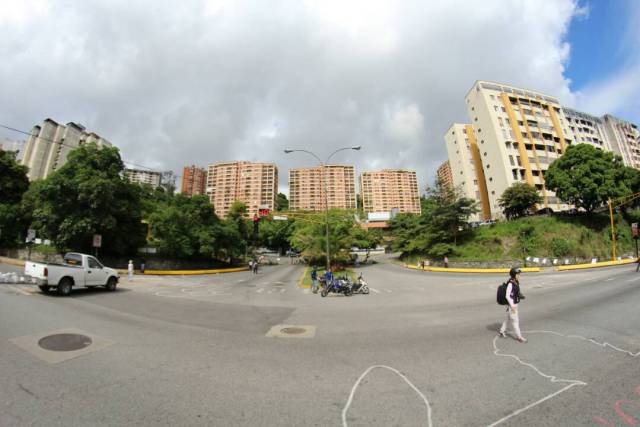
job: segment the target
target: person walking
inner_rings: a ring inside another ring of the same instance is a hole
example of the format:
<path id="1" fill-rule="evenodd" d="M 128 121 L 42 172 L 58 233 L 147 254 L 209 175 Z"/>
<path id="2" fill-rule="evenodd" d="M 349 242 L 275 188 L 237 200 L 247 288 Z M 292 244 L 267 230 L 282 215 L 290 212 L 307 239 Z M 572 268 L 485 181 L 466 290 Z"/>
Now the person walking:
<path id="1" fill-rule="evenodd" d="M 145 270 L 145 265 L 146 263 L 144 258 L 142 258 L 140 262 L 140 270 L 141 274 L 144 274 Z"/>
<path id="2" fill-rule="evenodd" d="M 132 281 L 134 272 L 134 268 L 133 261 L 131 260 L 129 260 L 128 267 L 128 277 L 129 281 Z"/>
<path id="3" fill-rule="evenodd" d="M 253 260 L 250 260 L 248 264 L 249 268 L 250 271 L 253 272 Z"/>
<path id="4" fill-rule="evenodd" d="M 259 261 L 255 260 L 253 262 L 253 272 L 254 274 L 258 274 L 258 262 Z"/>
<path id="5" fill-rule="evenodd" d="M 447 256 L 445 254 L 444 259 L 444 267 L 447 268 L 449 267 L 449 260 Z"/>
<path id="6" fill-rule="evenodd" d="M 318 268 L 314 267 L 310 274 L 312 283 L 312 291 L 315 295 L 318 291 L 318 284 L 317 269 Z"/>
<path id="7" fill-rule="evenodd" d="M 508 303 L 507 312 L 507 317 L 500 328 L 499 337 L 506 338 L 506 329 L 510 326 L 519 342 L 524 343 L 528 341 L 522 336 L 519 326 L 518 302 L 525 297 L 521 294 L 520 289 L 519 276 L 521 272 L 520 268 L 515 267 L 510 269 L 510 277 L 507 283 L 506 294 L 506 299 Z"/>

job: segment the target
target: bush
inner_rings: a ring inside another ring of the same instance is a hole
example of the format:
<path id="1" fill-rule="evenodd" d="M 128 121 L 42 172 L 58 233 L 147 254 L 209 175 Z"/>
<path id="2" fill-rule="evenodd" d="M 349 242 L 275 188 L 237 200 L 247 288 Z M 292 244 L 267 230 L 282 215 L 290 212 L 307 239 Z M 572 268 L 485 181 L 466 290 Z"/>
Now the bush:
<path id="1" fill-rule="evenodd" d="M 563 238 L 558 237 L 554 237 L 551 241 L 551 250 L 552 254 L 556 257 L 561 257 L 569 254 L 571 250 L 569 243 Z"/>

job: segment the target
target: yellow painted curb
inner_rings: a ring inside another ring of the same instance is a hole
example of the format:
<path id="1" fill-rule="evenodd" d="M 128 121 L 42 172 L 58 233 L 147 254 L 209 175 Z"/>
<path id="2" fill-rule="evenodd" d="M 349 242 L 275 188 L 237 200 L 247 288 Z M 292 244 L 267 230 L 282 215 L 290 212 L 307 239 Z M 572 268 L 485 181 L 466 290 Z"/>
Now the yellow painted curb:
<path id="1" fill-rule="evenodd" d="M 635 263 L 638 260 L 634 259 L 626 259 L 619 261 L 612 261 L 593 263 L 586 264 L 566 265 L 558 267 L 558 271 L 576 270 L 583 269 L 597 268 L 602 267 L 622 265 Z"/>
<path id="2" fill-rule="evenodd" d="M 304 270 L 302 275 L 300 277 L 297 284 L 299 288 L 310 288 L 310 286 L 301 284 L 304 280 L 308 271 L 309 267 L 307 265 Z"/>
<path id="3" fill-rule="evenodd" d="M 480 268 L 455 268 L 433 267 L 426 267 L 423 269 L 416 265 L 407 265 L 407 268 L 418 270 L 434 272 L 459 273 L 509 273 L 511 268 L 488 268 L 484 269 Z M 542 268 L 538 267 L 529 267 L 525 268 L 521 268 L 521 272 L 540 272 Z"/>
<path id="4" fill-rule="evenodd" d="M 248 267 L 236 267 L 238 268 L 218 269 L 196 270 L 154 270 L 146 269 L 143 275 L 198 275 L 215 274 L 237 272 L 244 271 L 248 271 Z"/>
<path id="5" fill-rule="evenodd" d="M 17 266 L 24 267 L 25 263 L 25 261 L 17 259 L 2 257 L 0 257 L 0 262 L 11 265 Z"/>

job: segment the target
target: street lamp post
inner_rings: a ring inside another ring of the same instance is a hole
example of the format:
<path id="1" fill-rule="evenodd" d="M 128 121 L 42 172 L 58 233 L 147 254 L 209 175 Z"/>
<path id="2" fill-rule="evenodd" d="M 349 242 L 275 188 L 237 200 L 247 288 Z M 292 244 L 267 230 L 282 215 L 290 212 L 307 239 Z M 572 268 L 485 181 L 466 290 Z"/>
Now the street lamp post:
<path id="1" fill-rule="evenodd" d="M 314 157 L 319 162 L 321 169 L 320 168 L 323 189 L 324 193 L 325 211 L 325 227 L 326 249 L 326 271 L 329 271 L 330 267 L 330 255 L 329 232 L 329 218 L 328 197 L 325 177 L 324 176 L 325 168 L 332 156 L 341 151 L 348 150 L 354 150 L 359 151 L 362 146 L 356 146 L 352 147 L 345 147 L 337 149 L 330 154 L 324 162 L 314 153 L 310 151 L 302 149 L 285 149 L 283 153 L 288 154 L 295 152 L 304 152 Z"/>

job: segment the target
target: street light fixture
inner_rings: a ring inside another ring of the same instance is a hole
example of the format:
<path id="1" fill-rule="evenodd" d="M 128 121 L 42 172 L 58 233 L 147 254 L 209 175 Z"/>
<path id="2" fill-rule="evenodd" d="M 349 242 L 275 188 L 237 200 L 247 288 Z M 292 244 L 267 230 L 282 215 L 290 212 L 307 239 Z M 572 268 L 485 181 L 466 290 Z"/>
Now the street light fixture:
<path id="1" fill-rule="evenodd" d="M 340 151 L 351 150 L 359 151 L 363 146 L 354 146 L 352 147 L 345 147 L 337 149 L 330 154 L 324 162 L 314 153 L 310 151 L 302 149 L 284 149 L 284 154 L 289 154 L 295 152 L 304 152 L 314 157 L 319 162 L 321 169 L 322 186 L 324 191 L 325 211 L 325 226 L 326 248 L 326 271 L 329 271 L 330 267 L 330 255 L 329 232 L 329 217 L 328 198 L 328 194 L 325 177 L 324 178 L 325 167 L 331 158 Z"/>

